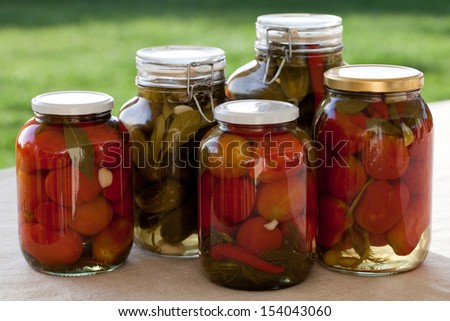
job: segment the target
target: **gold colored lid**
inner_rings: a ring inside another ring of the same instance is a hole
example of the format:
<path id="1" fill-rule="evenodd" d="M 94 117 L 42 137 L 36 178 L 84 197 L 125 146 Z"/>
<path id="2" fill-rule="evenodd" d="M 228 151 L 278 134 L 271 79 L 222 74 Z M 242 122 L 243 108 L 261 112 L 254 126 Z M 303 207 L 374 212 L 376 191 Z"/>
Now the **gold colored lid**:
<path id="1" fill-rule="evenodd" d="M 408 67 L 391 65 L 366 64 L 362 65 L 350 65 L 333 68 L 325 72 L 324 77 L 324 85 L 332 89 L 355 92 L 387 93 L 396 92 L 400 92 L 418 90 L 422 88 L 424 76 L 422 72 L 416 69 Z"/>

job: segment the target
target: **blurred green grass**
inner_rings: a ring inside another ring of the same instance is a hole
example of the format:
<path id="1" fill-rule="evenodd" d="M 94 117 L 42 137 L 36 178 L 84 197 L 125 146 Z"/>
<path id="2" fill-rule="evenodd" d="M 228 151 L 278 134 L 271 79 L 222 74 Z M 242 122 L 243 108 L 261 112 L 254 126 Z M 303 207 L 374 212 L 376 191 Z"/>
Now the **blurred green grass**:
<path id="1" fill-rule="evenodd" d="M 146 46 L 186 44 L 216 46 L 225 50 L 227 61 L 227 75 L 254 57 L 253 44 L 255 36 L 254 23 L 258 15 L 270 13 L 297 12 L 327 13 L 341 15 L 344 25 L 344 59 L 349 63 L 375 63 L 398 64 L 417 68 L 425 72 L 425 86 L 422 93 L 427 102 L 450 99 L 450 2 L 438 0 L 376 0 L 316 1 L 296 0 L 230 0 L 226 1 L 208 0 L 170 0 L 148 1 L 143 0 L 93 1 L 16 0 L 12 1 L 0 0 L 0 111 L 2 116 L 0 142 L 0 168 L 14 166 L 14 144 L 17 133 L 25 121 L 32 117 L 30 102 L 34 96 L 46 92 L 64 90 L 93 90 L 107 93 L 115 97 L 115 116 L 122 104 L 135 95 L 135 51 Z"/>

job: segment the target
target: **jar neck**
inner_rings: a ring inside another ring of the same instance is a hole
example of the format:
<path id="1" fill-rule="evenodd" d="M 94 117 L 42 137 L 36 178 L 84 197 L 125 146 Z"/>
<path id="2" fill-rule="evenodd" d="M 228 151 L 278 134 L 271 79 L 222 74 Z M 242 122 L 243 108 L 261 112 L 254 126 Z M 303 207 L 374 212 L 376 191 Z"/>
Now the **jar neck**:
<path id="1" fill-rule="evenodd" d="M 260 60 L 267 60 L 270 58 L 280 58 L 284 60 L 287 64 L 298 65 L 303 65 L 307 66 L 307 62 L 306 59 L 316 57 L 323 57 L 325 61 L 329 62 L 330 64 L 334 64 L 339 65 L 343 63 L 343 52 L 342 47 L 331 51 L 322 51 L 300 52 L 293 52 L 291 56 L 286 50 L 271 51 L 265 50 L 256 50 L 256 58 Z"/>
<path id="2" fill-rule="evenodd" d="M 107 121 L 111 116 L 111 111 L 96 114 L 80 115 L 58 115 L 44 114 L 35 112 L 35 116 L 36 120 L 40 122 L 60 124 L 69 123 L 81 123 L 96 122 L 100 122 Z"/>
<path id="3" fill-rule="evenodd" d="M 173 72 L 169 69 L 163 71 L 165 72 L 150 70 L 142 66 L 138 66 L 135 82 L 137 86 L 148 87 L 153 87 L 165 89 L 185 89 L 199 87 L 209 87 L 218 86 L 225 83 L 226 78 L 224 69 L 215 70 L 213 69 L 201 72 L 199 71 L 195 72 L 188 68 L 182 71 Z"/>
<path id="4" fill-rule="evenodd" d="M 411 91 L 407 91 L 384 93 L 360 92 L 353 92 L 338 90 L 333 89 L 326 87 L 326 91 L 328 96 L 332 98 L 344 99 L 348 99 L 350 97 L 356 97 L 360 100 L 372 102 L 379 101 L 383 101 L 387 103 L 393 103 L 397 102 L 410 100 L 421 99 L 420 89 L 415 90 Z"/>
<path id="5" fill-rule="evenodd" d="M 225 83 L 213 87 L 203 86 L 198 86 L 189 91 L 185 88 L 166 88 L 150 86 L 137 86 L 138 92 L 138 97 L 144 98 L 150 100 L 162 101 L 167 100 L 167 102 L 177 104 L 189 104 L 191 103 L 196 104 L 194 96 L 198 102 L 216 100 L 218 104 L 225 100 Z"/>
<path id="6" fill-rule="evenodd" d="M 294 121 L 278 124 L 253 125 L 237 124 L 228 123 L 220 121 L 217 121 L 219 129 L 224 132 L 228 132 L 239 135 L 244 135 L 249 134 L 261 136 L 269 132 L 273 134 L 286 132 L 294 130 L 296 126 L 296 121 Z"/>

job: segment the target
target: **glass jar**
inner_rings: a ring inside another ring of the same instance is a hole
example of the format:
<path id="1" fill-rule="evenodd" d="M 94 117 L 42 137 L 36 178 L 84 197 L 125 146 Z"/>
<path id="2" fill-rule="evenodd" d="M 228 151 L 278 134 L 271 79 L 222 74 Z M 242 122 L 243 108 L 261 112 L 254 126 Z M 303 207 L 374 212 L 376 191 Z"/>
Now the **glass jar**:
<path id="1" fill-rule="evenodd" d="M 317 111 L 314 131 L 318 150 L 318 215 L 318 249 L 320 262 L 331 269 L 352 274 L 369 275 L 387 275 L 414 269 L 424 261 L 429 249 L 431 237 L 431 205 L 433 134 L 433 123 L 432 116 L 420 93 L 423 83 L 423 74 L 415 69 L 401 66 L 381 65 L 356 65 L 335 68 L 325 72 L 325 82 L 328 94 Z"/>
<path id="2" fill-rule="evenodd" d="M 250 290 L 262 290 L 283 288 L 298 284 L 306 278 L 315 260 L 316 212 L 316 197 L 315 174 L 308 163 L 309 134 L 295 124 L 299 114 L 297 106 L 285 102 L 266 100 L 242 100 L 227 102 L 219 106 L 213 111 L 218 125 L 209 132 L 201 142 L 200 149 L 201 169 L 199 173 L 199 193 L 200 257 L 205 272 L 213 282 L 226 287 Z"/>
<path id="3" fill-rule="evenodd" d="M 270 99 L 290 102 L 298 106 L 300 111 L 300 116 L 298 120 L 303 128 L 311 128 L 314 112 L 324 95 L 323 76 L 324 71 L 344 64 L 342 56 L 342 20 L 339 16 L 319 14 L 293 14 L 273 14 L 258 16 L 256 23 L 256 39 L 254 47 L 256 52 L 255 59 L 236 70 L 230 76 L 227 83 L 227 95 L 229 99 Z"/>
<path id="4" fill-rule="evenodd" d="M 124 263 L 132 247 L 133 233 L 132 198 L 131 190 L 132 178 L 131 167 L 125 163 L 128 145 L 126 132 L 115 117 L 111 115 L 114 99 L 108 95 L 96 92 L 74 91 L 45 93 L 32 99 L 32 108 L 35 114 L 22 128 L 18 135 L 16 145 L 16 163 L 20 246 L 26 260 L 35 270 L 49 274 L 67 276 L 81 276 L 111 271 Z"/>
<path id="5" fill-rule="evenodd" d="M 213 108 L 225 100 L 225 55 L 222 49 L 211 47 L 177 46 L 152 47 L 139 50 L 136 57 L 137 71 L 136 81 L 138 94 L 120 108 L 119 118 L 130 131 L 132 147 L 131 152 L 134 176 L 135 243 L 153 253 L 166 256 L 198 257 L 197 180 L 198 160 L 196 156 L 199 143 L 205 132 L 213 126 Z"/>

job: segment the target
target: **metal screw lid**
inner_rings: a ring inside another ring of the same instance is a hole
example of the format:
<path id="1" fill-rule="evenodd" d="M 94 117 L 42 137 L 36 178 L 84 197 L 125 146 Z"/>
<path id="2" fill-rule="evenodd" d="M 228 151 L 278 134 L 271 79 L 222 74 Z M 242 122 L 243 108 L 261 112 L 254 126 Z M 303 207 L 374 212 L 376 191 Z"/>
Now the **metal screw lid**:
<path id="1" fill-rule="evenodd" d="M 332 68 L 324 73 L 324 85 L 332 89 L 354 92 L 389 93 L 396 92 L 402 92 L 418 90 L 422 88 L 424 76 L 422 72 L 413 68 L 403 66 L 370 64 L 365 64 L 361 65 L 350 65 Z"/>
<path id="2" fill-rule="evenodd" d="M 280 124 L 296 120 L 299 116 L 299 110 L 297 106 L 286 102 L 272 100 L 254 99 L 250 99 L 248 100 L 238 100 L 226 102 L 217 106 L 214 110 L 214 116 L 216 120 L 234 124 L 252 125 Z"/>
<path id="3" fill-rule="evenodd" d="M 94 114 L 106 112 L 112 110 L 114 106 L 114 98 L 104 93 L 88 91 L 61 91 L 59 92 L 52 92 L 39 95 L 32 99 L 32 111 L 42 114 L 67 116 L 84 115 Z"/>

